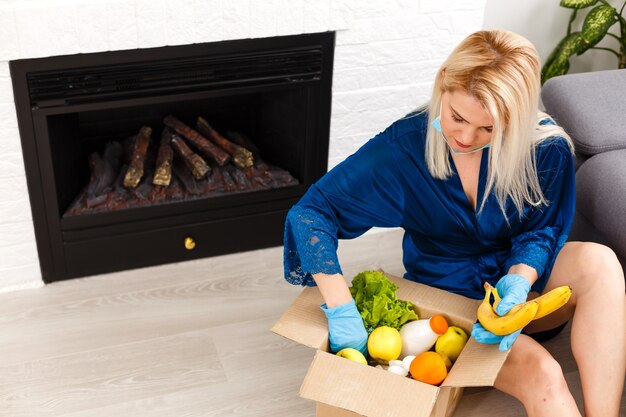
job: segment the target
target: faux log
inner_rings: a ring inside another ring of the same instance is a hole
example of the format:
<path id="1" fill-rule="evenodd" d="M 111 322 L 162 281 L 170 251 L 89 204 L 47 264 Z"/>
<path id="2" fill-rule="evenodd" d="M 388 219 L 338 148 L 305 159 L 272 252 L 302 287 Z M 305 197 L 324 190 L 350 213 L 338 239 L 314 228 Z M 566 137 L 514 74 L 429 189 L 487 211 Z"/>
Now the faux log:
<path id="1" fill-rule="evenodd" d="M 231 192 L 237 190 L 237 185 L 235 181 L 231 175 L 229 170 L 227 165 L 227 167 L 220 168 L 223 176 L 224 184 L 224 191 Z"/>
<path id="2" fill-rule="evenodd" d="M 163 136 L 169 138 L 169 142 L 173 148 L 182 159 L 193 175 L 196 180 L 202 179 L 210 170 L 210 168 L 204 160 L 204 159 L 192 151 L 187 145 L 181 136 L 178 135 L 169 129 L 165 129 Z"/>
<path id="3" fill-rule="evenodd" d="M 191 195 L 198 195 L 202 194 L 203 190 L 203 186 L 185 167 L 179 160 L 175 160 L 173 169 L 176 176 L 179 179 L 187 193 Z"/>
<path id="4" fill-rule="evenodd" d="M 274 188 L 278 188 L 290 186 L 299 184 L 299 181 L 294 177 L 287 171 L 276 167 L 271 166 L 269 171 L 272 178 L 272 185 Z"/>
<path id="5" fill-rule="evenodd" d="M 278 188 L 300 184 L 298 180 L 285 170 L 267 163 L 260 157 L 258 148 L 254 144 L 246 135 L 235 131 L 228 131 L 228 137 L 236 143 L 241 144 L 252 151 L 255 159 L 255 163 L 253 169 L 247 168 L 246 175 L 251 182 L 256 182 L 259 187 L 266 188 Z"/>
<path id="6" fill-rule="evenodd" d="M 207 191 L 224 191 L 224 179 L 220 168 L 213 161 L 211 164 L 212 173 L 207 179 Z"/>
<path id="7" fill-rule="evenodd" d="M 144 181 L 137 187 L 133 191 L 133 195 L 139 200 L 145 203 L 155 203 L 151 198 L 151 192 L 155 187 L 152 186 L 150 182 Z"/>
<path id="8" fill-rule="evenodd" d="M 153 204 L 157 202 L 151 200 L 151 192 L 155 187 L 152 183 L 152 179 L 154 175 L 155 164 L 154 158 L 154 154 L 150 155 L 149 151 L 146 161 L 146 165 L 144 179 L 142 179 L 137 187 L 130 192 L 136 197 L 138 205 L 142 205 Z"/>
<path id="9" fill-rule="evenodd" d="M 169 142 L 170 137 L 167 133 L 167 129 L 163 129 L 161 141 L 159 146 L 156 164 L 155 174 L 152 181 L 154 185 L 162 186 L 166 187 L 170 185 L 172 174 L 172 165 L 174 152 Z"/>
<path id="10" fill-rule="evenodd" d="M 168 201 L 176 201 L 184 199 L 185 195 L 184 192 L 183 187 L 178 179 L 174 176 L 169 187 L 167 187 L 167 197 Z"/>
<path id="11" fill-rule="evenodd" d="M 202 117 L 198 117 L 196 127 L 199 132 L 231 155 L 233 163 L 239 167 L 242 168 L 250 167 L 254 165 L 254 158 L 251 151 L 230 141 L 224 137 L 218 132 Z"/>
<path id="12" fill-rule="evenodd" d="M 123 183 L 126 171 L 128 170 L 128 165 L 124 164 L 121 168 L 119 173 L 114 183 L 113 187 L 115 192 L 118 193 L 126 193 L 127 191 L 125 187 L 124 189 Z"/>
<path id="13" fill-rule="evenodd" d="M 129 163 L 128 169 L 125 174 L 123 186 L 130 189 L 136 188 L 144 174 L 144 165 L 152 131 L 151 127 L 143 126 L 138 134 L 134 137 L 132 147 L 132 154 Z"/>
<path id="14" fill-rule="evenodd" d="M 89 164 L 91 171 L 91 177 L 88 185 L 86 189 L 87 197 L 91 199 L 95 198 L 107 193 L 111 188 L 119 171 L 122 153 L 122 146 L 117 142 L 109 142 L 105 147 L 102 158 L 96 152 L 89 156 Z"/>
<path id="15" fill-rule="evenodd" d="M 251 190 L 253 188 L 251 183 L 247 178 L 242 168 L 231 165 L 229 172 L 231 176 L 234 180 L 237 186 L 238 190 L 245 191 Z"/>
<path id="16" fill-rule="evenodd" d="M 194 147 L 207 156 L 208 156 L 215 160 L 219 166 L 223 166 L 231 160 L 231 156 L 225 151 L 211 142 L 200 134 L 200 133 L 193 129 L 171 115 L 167 115 L 163 120 L 164 124 L 172 129 L 177 133 L 185 137 Z"/>
<path id="17" fill-rule="evenodd" d="M 238 145 L 243 147 L 251 151 L 255 160 L 261 156 L 259 150 L 249 137 L 240 132 L 234 131 L 229 130 L 227 133 L 227 137 L 233 142 Z"/>
<path id="18" fill-rule="evenodd" d="M 249 137 L 239 132 L 233 131 L 228 131 L 227 136 L 234 142 L 251 150 L 254 157 L 254 169 L 247 168 L 246 175 L 250 178 L 255 177 L 260 179 L 255 180 L 256 183 L 262 186 L 267 186 L 267 188 L 272 188 L 274 181 L 269 165 L 261 158 L 259 150 Z"/>
<path id="19" fill-rule="evenodd" d="M 88 161 L 91 173 L 89 182 L 86 188 L 86 207 L 93 207 L 103 203 L 106 199 L 106 195 L 103 195 L 104 187 L 103 180 L 105 173 L 105 162 L 96 151 L 89 156 Z"/>
<path id="20" fill-rule="evenodd" d="M 167 186 L 154 186 L 150 191 L 148 198 L 153 204 L 156 204 L 168 201 L 168 191 L 169 185 Z M 170 182 L 171 184 L 171 179 Z"/>
<path id="21" fill-rule="evenodd" d="M 244 173 L 247 178 L 252 185 L 253 189 L 267 189 L 271 188 L 272 184 L 272 180 L 265 175 L 260 170 L 253 166 L 249 168 L 244 169 Z"/>

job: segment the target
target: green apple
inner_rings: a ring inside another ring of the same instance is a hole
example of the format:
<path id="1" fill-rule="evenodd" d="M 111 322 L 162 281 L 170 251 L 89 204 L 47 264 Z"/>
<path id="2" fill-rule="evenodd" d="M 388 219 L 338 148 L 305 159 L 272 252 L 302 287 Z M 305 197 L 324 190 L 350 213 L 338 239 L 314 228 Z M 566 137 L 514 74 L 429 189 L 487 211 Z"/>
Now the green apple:
<path id="1" fill-rule="evenodd" d="M 447 331 L 437 339 L 435 346 L 435 351 L 440 354 L 447 356 L 452 362 L 455 362 L 468 340 L 468 334 L 462 329 L 455 326 L 449 326 Z"/>
<path id="2" fill-rule="evenodd" d="M 351 360 L 362 363 L 367 365 L 367 361 L 364 355 L 358 350 L 351 348 L 344 348 L 336 353 L 336 355 Z"/>

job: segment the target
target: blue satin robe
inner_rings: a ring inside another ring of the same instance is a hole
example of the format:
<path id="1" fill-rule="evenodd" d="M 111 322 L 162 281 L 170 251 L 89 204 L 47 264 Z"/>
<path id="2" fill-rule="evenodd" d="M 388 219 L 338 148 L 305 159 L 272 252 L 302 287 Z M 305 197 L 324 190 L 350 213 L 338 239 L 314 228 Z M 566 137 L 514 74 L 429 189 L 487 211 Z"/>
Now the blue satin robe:
<path id="1" fill-rule="evenodd" d="M 537 170 L 541 187 L 549 205 L 537 208 L 525 207 L 521 220 L 515 207 L 509 200 L 506 205 L 508 224 L 493 194 L 485 196 L 489 149 L 483 149 L 478 185 L 477 208 L 487 199 L 479 216 L 470 205 L 451 157 L 454 174 L 446 180 L 435 179 L 429 174 L 425 159 L 425 145 L 427 113 L 410 115 L 395 122 L 316 182 L 290 211 L 286 219 L 284 239 L 284 263 L 286 280 L 293 284 L 315 286 L 312 274 L 319 272 L 329 274 L 342 273 L 336 254 L 338 239 L 350 239 L 360 236 L 372 227 L 402 227 L 405 232 L 403 240 L 403 262 L 406 269 L 405 278 L 474 298 L 483 298 L 485 280 L 493 285 L 505 274 L 510 266 L 521 263 L 531 266 L 537 271 L 539 277 L 532 290 L 543 291 L 558 253 L 566 241 L 575 212 L 575 173 L 573 157 L 564 138 L 556 137 L 541 142 L 536 149 Z"/>

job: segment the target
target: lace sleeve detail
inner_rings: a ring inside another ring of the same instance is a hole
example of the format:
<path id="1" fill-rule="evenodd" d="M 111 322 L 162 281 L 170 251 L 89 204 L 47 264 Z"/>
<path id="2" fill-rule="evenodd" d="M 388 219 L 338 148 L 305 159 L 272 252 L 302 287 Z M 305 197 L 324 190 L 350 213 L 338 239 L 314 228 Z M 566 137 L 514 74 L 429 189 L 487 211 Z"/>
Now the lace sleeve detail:
<path id="1" fill-rule="evenodd" d="M 508 260 L 506 266 L 506 271 L 512 266 L 520 263 L 530 266 L 536 270 L 539 278 L 533 286 L 533 290 L 542 292 L 546 284 L 557 256 L 567 240 L 567 234 L 559 234 L 559 230 L 552 227 L 547 227 L 540 230 L 527 232 L 514 239 L 510 258 Z"/>
<path id="2" fill-rule="evenodd" d="M 513 265 L 521 263 L 533 267 L 537 272 L 538 276 L 542 276 L 549 260 L 553 257 L 554 253 L 553 249 L 555 240 L 555 231 L 551 226 L 540 230 L 527 232 L 513 239 L 512 244 L 511 256 L 508 260 L 506 267 L 507 271 Z"/>
<path id="3" fill-rule="evenodd" d="M 333 274 L 342 273 L 336 253 L 338 244 L 337 233 L 337 226 L 330 221 L 321 214 L 311 209 L 306 209 L 296 205 L 289 212 L 286 221 L 284 235 L 284 262 L 285 278 L 289 283 L 297 285 L 316 286 L 312 274 L 318 273 Z"/>
<path id="4" fill-rule="evenodd" d="M 373 227 L 397 227 L 402 225 L 404 210 L 404 178 L 410 174 L 405 167 L 403 172 L 398 166 L 398 158 L 404 151 L 390 141 L 390 137 L 413 134 L 413 126 L 398 128 L 395 124 L 370 140 L 357 151 L 326 174 L 310 187 L 305 194 L 289 212 L 286 219 L 284 234 L 284 261 L 285 279 L 291 284 L 311 286 L 315 285 L 312 275 L 316 273 L 335 274 L 342 274 L 337 255 L 338 239 L 355 239 Z"/>

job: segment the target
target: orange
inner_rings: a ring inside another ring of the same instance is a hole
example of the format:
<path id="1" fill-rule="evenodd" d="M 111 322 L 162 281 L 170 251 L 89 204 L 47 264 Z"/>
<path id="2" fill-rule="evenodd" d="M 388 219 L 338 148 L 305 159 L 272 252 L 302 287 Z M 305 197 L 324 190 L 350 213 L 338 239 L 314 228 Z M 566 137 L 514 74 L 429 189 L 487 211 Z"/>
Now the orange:
<path id="1" fill-rule="evenodd" d="M 446 363 L 443 357 L 436 352 L 431 351 L 427 351 L 416 356 L 414 360 L 411 362 L 409 370 L 412 378 L 419 381 L 434 385 L 440 384 L 447 377 L 447 370 Z"/>

